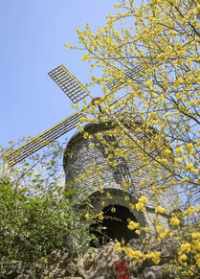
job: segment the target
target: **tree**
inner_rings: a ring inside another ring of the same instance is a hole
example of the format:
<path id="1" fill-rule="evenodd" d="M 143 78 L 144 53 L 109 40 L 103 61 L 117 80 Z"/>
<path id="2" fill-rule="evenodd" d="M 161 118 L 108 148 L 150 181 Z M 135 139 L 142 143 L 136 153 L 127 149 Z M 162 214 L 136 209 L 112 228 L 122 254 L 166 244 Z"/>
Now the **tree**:
<path id="1" fill-rule="evenodd" d="M 71 193 L 64 191 L 64 178 L 61 174 L 60 160 L 62 159 L 62 145 L 55 142 L 38 154 L 34 155 L 26 161 L 10 170 L 5 167 L 1 160 L 0 189 L 0 256 L 1 260 L 0 271 L 0 278 L 19 278 L 23 277 L 32 278 L 44 278 L 45 274 L 50 274 L 54 272 L 55 267 L 51 270 L 50 266 L 54 264 L 57 265 L 57 273 L 64 271 L 59 266 L 59 261 L 71 259 L 84 251 L 88 247 L 90 239 L 88 232 L 87 226 L 80 226 L 80 217 L 74 209 L 76 203 L 70 200 Z M 5 150 L 1 148 L 2 155 Z"/>
<path id="2" fill-rule="evenodd" d="M 157 233 L 156 240 L 162 246 L 165 239 L 173 238 L 177 244 L 176 252 L 168 260 L 168 266 L 172 265 L 176 278 L 197 278 L 200 266 L 200 240 L 198 215 L 200 210 L 199 202 L 200 198 L 199 161 L 200 142 L 199 138 L 200 124 L 200 71 L 199 67 L 200 37 L 200 4 L 198 0 L 150 0 L 137 4 L 132 0 L 118 1 L 115 6 L 117 12 L 107 17 L 105 25 L 94 32 L 88 24 L 83 30 L 77 30 L 81 48 L 84 52 L 83 60 L 88 61 L 96 73 L 91 80 L 91 85 L 100 85 L 103 93 L 102 99 L 95 100 L 101 110 L 97 111 L 95 105 L 90 109 L 89 114 L 95 114 L 100 122 L 111 121 L 116 125 L 110 136 L 120 137 L 125 148 L 114 146 L 109 143 L 99 135 L 99 139 L 107 148 L 109 155 L 108 159 L 111 165 L 116 166 L 116 157 L 122 157 L 126 159 L 129 150 L 137 149 L 141 165 L 138 173 L 146 172 L 146 179 L 140 180 L 138 187 L 147 188 L 157 200 L 156 215 L 162 214 L 166 209 L 158 198 L 159 194 L 169 188 L 174 188 L 179 194 L 180 205 L 177 207 L 182 210 L 172 214 L 169 221 L 172 227 L 167 232 L 155 219 L 155 224 Z M 120 251 L 124 251 L 133 259 L 139 262 L 149 258 L 155 263 L 159 262 L 163 256 L 157 251 L 134 250 L 133 248 L 120 246 Z M 142 196 L 135 206 L 140 211 L 145 211 L 146 197 Z M 120 107 L 126 106 L 125 112 L 116 114 L 115 112 Z M 138 224 L 130 223 L 130 229 L 136 228 Z M 139 117 L 139 122 L 133 119 L 133 115 Z M 84 137 L 93 137 L 86 133 Z M 109 84 L 113 84 L 111 92 Z M 114 102 L 120 98 L 120 102 Z M 139 137 L 142 133 L 143 139 Z"/>

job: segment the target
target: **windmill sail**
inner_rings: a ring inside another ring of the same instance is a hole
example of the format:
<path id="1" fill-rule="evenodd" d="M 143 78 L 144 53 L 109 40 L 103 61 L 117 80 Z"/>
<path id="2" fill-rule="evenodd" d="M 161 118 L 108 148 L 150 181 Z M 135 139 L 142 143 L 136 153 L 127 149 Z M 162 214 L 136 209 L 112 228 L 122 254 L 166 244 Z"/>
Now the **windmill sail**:
<path id="1" fill-rule="evenodd" d="M 134 80 L 138 77 L 140 72 L 144 70 L 144 67 L 139 65 L 136 66 L 131 69 L 125 71 L 124 74 L 128 79 L 130 79 Z M 106 86 L 109 90 L 117 89 L 124 84 L 124 81 L 119 79 L 118 80 L 114 80 L 110 82 L 107 83 Z"/>
<path id="2" fill-rule="evenodd" d="M 73 103 L 76 103 L 85 98 L 89 96 L 89 92 L 79 80 L 63 65 L 60 65 L 48 73 L 52 80 L 54 80 L 56 83 L 64 92 L 70 99 Z"/>
<path id="3" fill-rule="evenodd" d="M 5 159 L 11 167 L 15 165 L 28 157 L 45 146 L 54 141 L 64 134 L 76 127 L 80 123 L 80 119 L 83 115 L 83 112 L 79 112 L 65 119 L 61 122 L 37 136 L 33 138 L 27 143 L 23 145 L 17 149 L 6 153 L 4 156 Z M 49 75 L 57 84 L 71 100 L 74 104 L 85 98 L 89 96 L 89 92 L 84 86 L 64 65 L 61 65 L 49 72 Z M 139 72 L 143 70 L 143 66 L 137 66 L 132 69 L 124 72 L 126 76 L 131 79 L 135 79 L 139 73 Z M 124 81 L 117 80 L 113 80 L 112 82 L 106 84 L 107 88 L 111 90 L 119 88 L 120 86 L 124 84 Z M 117 108 L 116 111 L 117 112 L 124 109 L 119 106 L 119 104 L 122 97 L 112 103 L 113 109 Z"/>
<path id="4" fill-rule="evenodd" d="M 45 131 L 36 137 L 33 138 L 27 143 L 17 149 L 13 151 L 9 152 L 4 156 L 10 167 L 11 167 L 20 162 L 26 158 L 42 148 L 55 140 L 67 132 L 71 130 L 77 126 L 80 121 L 81 116 L 82 117 L 83 113 L 79 113 L 73 114 L 73 115 L 65 119 L 64 120 L 53 127 Z"/>

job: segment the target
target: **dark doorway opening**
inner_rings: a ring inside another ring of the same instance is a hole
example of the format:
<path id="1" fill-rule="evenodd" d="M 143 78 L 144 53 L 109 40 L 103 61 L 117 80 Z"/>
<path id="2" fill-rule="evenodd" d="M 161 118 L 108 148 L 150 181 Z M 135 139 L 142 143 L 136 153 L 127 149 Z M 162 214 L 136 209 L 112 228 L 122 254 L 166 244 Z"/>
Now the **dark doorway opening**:
<path id="1" fill-rule="evenodd" d="M 103 209 L 103 217 L 104 217 L 102 221 L 97 221 L 94 223 L 90 225 L 90 233 L 94 235 L 95 239 L 91 241 L 91 246 L 96 247 L 98 247 L 104 244 L 105 244 L 111 240 L 115 240 L 122 241 L 126 243 L 128 243 L 131 239 L 136 238 L 138 238 L 138 236 L 135 232 L 128 229 L 128 224 L 129 220 L 137 221 L 133 214 L 132 214 L 128 208 L 120 205 L 112 204 Z"/>

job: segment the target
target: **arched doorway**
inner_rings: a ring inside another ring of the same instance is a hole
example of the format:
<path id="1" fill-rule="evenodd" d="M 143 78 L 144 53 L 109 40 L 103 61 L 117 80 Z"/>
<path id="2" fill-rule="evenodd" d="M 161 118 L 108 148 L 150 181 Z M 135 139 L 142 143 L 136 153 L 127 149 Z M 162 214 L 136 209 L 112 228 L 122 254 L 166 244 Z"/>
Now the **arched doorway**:
<path id="1" fill-rule="evenodd" d="M 102 213 L 103 211 L 103 217 L 104 217 L 102 221 L 97 220 L 96 222 L 90 225 L 90 233 L 94 235 L 97 238 L 93 241 L 91 241 L 91 246 L 97 247 L 102 245 L 112 240 L 124 241 L 126 243 L 130 241 L 130 240 L 134 238 L 138 238 L 138 236 L 134 231 L 130 231 L 128 228 L 128 221 L 130 220 L 137 221 L 133 214 L 130 211 L 127 207 L 116 204 L 111 204 L 103 208 Z"/>

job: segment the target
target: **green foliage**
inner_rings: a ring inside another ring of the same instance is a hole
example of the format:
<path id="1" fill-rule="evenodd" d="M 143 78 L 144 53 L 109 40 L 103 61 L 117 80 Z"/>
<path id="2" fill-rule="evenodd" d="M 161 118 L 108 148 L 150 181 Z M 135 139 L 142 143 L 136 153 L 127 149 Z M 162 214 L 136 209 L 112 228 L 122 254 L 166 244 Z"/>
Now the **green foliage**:
<path id="1" fill-rule="evenodd" d="M 30 267 L 34 263 L 50 254 L 52 251 L 59 250 L 66 250 L 71 253 L 76 253 L 83 249 L 87 246 L 89 239 L 86 227 L 80 225 L 80 221 L 73 209 L 73 205 L 70 200 L 64 196 L 66 195 L 58 196 L 55 191 L 48 191 L 45 195 L 39 196 L 27 195 L 24 189 L 16 190 L 10 182 L 6 179 L 0 179 L 0 255 L 1 261 L 0 278 L 2 278 L 3 274 L 8 274 L 13 268 L 13 264 L 19 263 L 23 266 Z"/>

